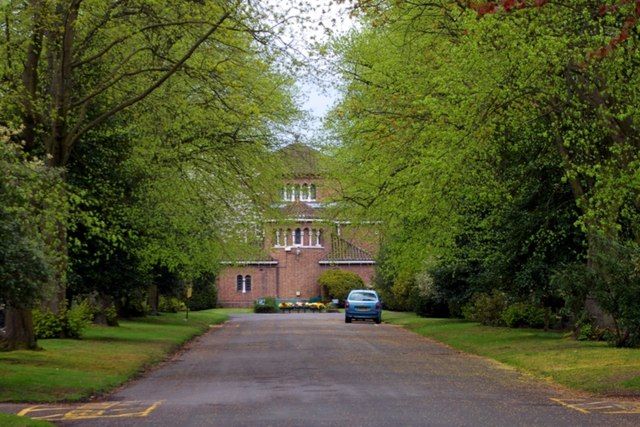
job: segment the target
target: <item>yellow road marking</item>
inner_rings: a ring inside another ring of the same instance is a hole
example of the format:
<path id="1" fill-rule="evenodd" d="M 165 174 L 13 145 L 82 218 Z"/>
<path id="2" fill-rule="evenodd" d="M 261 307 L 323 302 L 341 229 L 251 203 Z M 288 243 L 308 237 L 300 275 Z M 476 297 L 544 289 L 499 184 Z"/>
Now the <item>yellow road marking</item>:
<path id="1" fill-rule="evenodd" d="M 57 410 L 55 409 L 64 410 L 68 408 L 64 407 L 43 407 L 43 405 L 35 405 L 37 406 L 33 406 L 22 409 L 17 415 L 20 416 L 24 416 L 29 413 L 34 412 L 40 411 Z"/>
<path id="2" fill-rule="evenodd" d="M 84 404 L 75 407 L 71 406 L 54 406 L 38 405 L 25 408 L 18 413 L 19 416 L 28 416 L 35 419 L 50 420 L 79 420 L 104 418 L 145 417 L 150 415 L 163 401 L 148 402 L 140 401 L 124 401 L 120 402 L 96 402 Z"/>
<path id="3" fill-rule="evenodd" d="M 565 407 L 587 414 L 596 412 L 603 414 L 640 414 L 640 402 L 629 402 L 610 400 L 592 400 L 581 398 L 583 399 L 567 399 L 551 398 L 549 399 Z"/>
<path id="4" fill-rule="evenodd" d="M 565 407 L 582 412 L 583 413 L 588 413 L 590 412 L 586 410 L 572 405 L 565 402 L 560 399 L 552 398 L 549 399 Z"/>

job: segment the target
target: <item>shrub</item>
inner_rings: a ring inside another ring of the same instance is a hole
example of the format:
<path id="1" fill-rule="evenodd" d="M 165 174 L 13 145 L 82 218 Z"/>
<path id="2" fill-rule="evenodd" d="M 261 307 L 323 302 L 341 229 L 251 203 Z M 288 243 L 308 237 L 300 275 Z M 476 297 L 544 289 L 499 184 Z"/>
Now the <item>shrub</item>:
<path id="1" fill-rule="evenodd" d="M 34 328 L 37 338 L 41 339 L 58 338 L 62 336 L 62 331 L 63 329 L 60 317 L 56 315 L 49 310 L 42 310 L 37 308 L 33 310 L 33 316 Z"/>
<path id="2" fill-rule="evenodd" d="M 276 313 L 279 311 L 277 303 L 275 298 L 271 297 L 267 297 L 265 298 L 260 298 L 254 302 L 254 313 Z"/>
<path id="3" fill-rule="evenodd" d="M 491 326 L 503 326 L 504 322 L 501 315 L 507 306 L 507 296 L 502 292 L 495 290 L 490 294 L 484 293 L 478 293 L 474 295 L 469 303 L 463 307 L 462 311 L 465 319 L 481 323 L 481 324 Z"/>
<path id="4" fill-rule="evenodd" d="M 470 300 L 473 294 L 472 277 L 477 277 L 477 271 L 474 271 L 471 266 L 462 264 L 441 262 L 443 263 L 430 268 L 429 272 L 433 278 L 433 284 L 434 288 L 440 296 L 442 300 L 446 302 L 448 314 L 452 317 L 463 317 L 462 309 Z"/>
<path id="5" fill-rule="evenodd" d="M 93 316 L 93 309 L 87 301 L 72 305 L 71 309 L 63 309 L 57 315 L 48 310 L 33 309 L 33 313 L 34 327 L 37 338 L 41 339 L 54 338 L 73 338 L 77 339 L 81 337 L 82 333 L 91 323 Z"/>
<path id="6" fill-rule="evenodd" d="M 635 347 L 640 345 L 640 245 L 634 242 L 620 242 L 601 238 L 597 243 L 597 249 L 592 256 L 592 277 L 596 280 L 591 284 L 590 292 L 601 307 L 612 317 L 613 335 L 609 341 L 617 347 Z"/>
<path id="7" fill-rule="evenodd" d="M 102 311 L 102 312 L 106 318 L 106 322 L 108 326 L 119 326 L 118 320 L 118 316 L 116 308 L 114 306 L 110 306 L 106 308 Z"/>
<path id="8" fill-rule="evenodd" d="M 134 289 L 127 292 L 121 297 L 115 300 L 116 308 L 118 313 L 118 317 L 127 318 L 146 316 L 152 310 L 147 301 L 147 296 L 146 289 Z"/>
<path id="9" fill-rule="evenodd" d="M 424 270 L 415 275 L 413 288 L 411 290 L 409 301 L 414 312 L 420 316 L 431 317 L 448 317 L 449 313 L 448 306 L 443 293 L 437 287 L 432 274 L 426 268 Z"/>
<path id="10" fill-rule="evenodd" d="M 88 301 L 85 300 L 77 304 L 74 304 L 70 310 L 66 311 L 66 326 L 65 335 L 70 338 L 80 338 L 82 333 L 92 322 L 94 312 Z"/>
<path id="11" fill-rule="evenodd" d="M 160 295 L 158 307 L 159 311 L 163 312 L 172 313 L 176 313 L 180 311 L 185 311 L 187 307 L 184 302 L 175 297 L 169 297 Z"/>
<path id="12" fill-rule="evenodd" d="M 608 329 L 599 327 L 591 322 L 586 322 L 588 323 L 583 323 L 578 326 L 578 333 L 576 339 L 580 341 L 610 341 L 613 337 L 613 335 Z"/>
<path id="13" fill-rule="evenodd" d="M 341 301 L 345 300 L 352 289 L 361 289 L 365 287 L 364 282 L 357 274 L 349 271 L 337 269 L 332 269 L 323 272 L 318 279 L 318 283 L 331 298 L 340 300 Z"/>
<path id="14" fill-rule="evenodd" d="M 331 303 L 327 303 L 326 305 L 325 303 L 325 309 L 326 313 L 339 313 L 339 311 L 338 307 Z"/>
<path id="15" fill-rule="evenodd" d="M 540 328 L 544 327 L 545 323 L 546 310 L 540 307 L 525 303 L 515 303 L 506 308 L 501 315 L 503 322 L 509 327 L 515 328 L 522 327 Z"/>
<path id="16" fill-rule="evenodd" d="M 193 282 L 192 296 L 187 302 L 189 309 L 194 311 L 215 308 L 217 300 L 217 290 L 215 284 L 215 275 L 206 273 L 202 275 Z"/>
<path id="17" fill-rule="evenodd" d="M 632 347 L 640 345 L 640 273 L 640 245 L 633 242 L 621 242 L 594 236 L 594 240 L 590 263 L 576 263 L 567 265 L 553 276 L 552 280 L 558 284 L 575 320 L 575 331 L 577 337 L 599 336 L 605 334 L 585 324 L 595 322 L 601 326 L 610 326 L 611 332 L 609 342 L 618 347 Z M 589 318 L 589 316 L 598 317 L 596 312 L 586 313 L 585 302 L 589 297 L 595 300 L 598 309 L 602 309 L 609 316 L 598 316 L 602 318 Z"/>

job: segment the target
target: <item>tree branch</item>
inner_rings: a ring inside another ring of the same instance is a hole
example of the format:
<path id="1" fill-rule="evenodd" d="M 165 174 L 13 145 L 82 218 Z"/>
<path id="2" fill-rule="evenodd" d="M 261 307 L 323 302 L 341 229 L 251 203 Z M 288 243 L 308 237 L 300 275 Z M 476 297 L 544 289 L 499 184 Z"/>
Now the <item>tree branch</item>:
<path id="1" fill-rule="evenodd" d="M 203 43 L 228 19 L 231 13 L 227 10 L 212 27 L 195 42 L 179 61 L 174 64 L 167 72 L 142 92 L 120 103 L 97 117 L 75 133 L 69 135 L 69 146 L 72 146 L 79 137 L 91 129 L 101 124 L 114 115 L 130 106 L 135 104 L 144 99 L 158 88 L 167 80 L 180 69 L 183 64 L 188 60 L 199 47 Z"/>

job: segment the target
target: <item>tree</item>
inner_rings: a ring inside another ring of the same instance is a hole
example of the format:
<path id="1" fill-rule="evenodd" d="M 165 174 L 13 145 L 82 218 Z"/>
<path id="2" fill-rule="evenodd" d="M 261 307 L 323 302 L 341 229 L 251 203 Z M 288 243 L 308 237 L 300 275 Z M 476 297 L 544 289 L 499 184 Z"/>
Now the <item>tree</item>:
<path id="1" fill-rule="evenodd" d="M 244 222 L 233 229 L 225 220 L 230 212 L 256 212 L 255 204 L 267 199 L 272 190 L 266 191 L 273 168 L 261 157 L 273 144 L 275 131 L 296 112 L 290 97 L 291 78 L 275 71 L 276 58 L 271 41 L 276 31 L 261 4 L 250 2 L 167 2 L 81 0 L 67 1 L 10 1 L 1 9 L 4 43 L 0 44 L 0 112 L 3 119 L 21 128 L 14 139 L 21 140 L 30 156 L 41 156 L 49 168 L 63 171 L 61 175 L 68 183 L 73 210 L 71 222 L 66 222 L 67 212 L 61 212 L 57 232 L 47 234 L 47 245 L 62 256 L 52 275 L 57 288 L 46 295 L 45 302 L 54 312 L 64 303 L 67 266 L 64 261 L 69 253 L 74 284 L 82 291 L 98 290 L 115 296 L 131 285 L 142 286 L 154 265 L 164 265 L 185 279 L 194 278 L 221 258 L 227 249 L 235 250 L 242 245 L 226 244 L 245 229 Z M 126 271 L 132 280 L 124 282 L 116 275 Z M 113 274 L 99 275 L 100 269 L 107 266 Z M 123 193 L 119 184 L 133 177 Z"/>
<path id="2" fill-rule="evenodd" d="M 39 161 L 29 161 L 23 154 L 20 146 L 9 142 L 10 134 L 6 129 L 0 129 L 0 304 L 6 305 L 5 326 L 6 330 L 4 335 L 0 336 L 0 348 L 11 350 L 19 348 L 36 348 L 36 341 L 30 309 L 38 304 L 39 299 L 49 290 L 50 273 L 58 259 L 46 244 L 47 234 L 55 231 L 54 224 L 59 218 L 58 213 L 63 202 L 59 176 L 56 172 L 47 168 Z"/>
<path id="3" fill-rule="evenodd" d="M 562 4 L 538 2 L 545 7 L 511 8 L 528 2 L 491 2 L 496 8 L 489 11 L 470 10 L 464 2 L 360 2 L 365 11 L 362 30 L 334 43 L 345 81 L 343 102 L 335 109 L 330 125 L 341 145 L 335 148 L 335 167 L 343 197 L 358 212 L 373 212 L 389 229 L 386 245 L 398 275 L 415 274 L 424 260 L 433 259 L 455 266 L 468 262 L 467 270 L 493 274 L 492 286 L 505 287 L 518 294 L 534 292 L 540 301 L 550 291 L 548 279 L 554 265 L 581 260 L 586 241 L 586 262 L 597 270 L 599 252 L 607 248 L 596 244 L 601 235 L 612 241 L 638 241 L 638 154 L 636 89 L 638 40 L 624 17 L 636 14 L 630 2 L 620 2 L 620 9 L 597 12 L 603 2 L 585 0 Z M 383 14 L 366 13 L 375 5 Z M 606 277 L 606 268 L 601 268 L 601 278 Z"/>
<path id="4" fill-rule="evenodd" d="M 354 289 L 360 289 L 364 288 L 364 282 L 360 276 L 355 273 L 346 270 L 336 269 L 331 269 L 323 272 L 318 279 L 318 283 L 324 291 L 326 295 L 333 299 L 338 299 L 342 301 L 346 299 L 350 291 Z"/>

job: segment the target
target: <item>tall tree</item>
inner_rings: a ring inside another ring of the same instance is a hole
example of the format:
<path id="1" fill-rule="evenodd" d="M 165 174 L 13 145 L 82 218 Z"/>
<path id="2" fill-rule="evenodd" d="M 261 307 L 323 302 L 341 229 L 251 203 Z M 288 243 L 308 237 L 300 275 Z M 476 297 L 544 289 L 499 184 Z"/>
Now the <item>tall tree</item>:
<path id="1" fill-rule="evenodd" d="M 94 212 L 83 217 L 93 224 L 92 232 L 108 239 L 108 251 L 117 251 L 123 236 L 137 235 L 108 228 L 117 226 L 113 221 L 104 221 L 105 206 L 95 206 L 96 194 L 89 179 L 83 181 L 82 155 L 101 156 L 99 145 L 124 135 L 134 140 L 129 153 L 121 160 L 126 168 L 133 168 L 142 179 L 120 213 L 135 230 L 146 230 L 140 244 L 130 245 L 146 266 L 160 258 L 173 265 L 202 266 L 207 256 L 221 251 L 221 234 L 209 217 L 221 217 L 225 200 L 237 197 L 252 203 L 257 174 L 269 170 L 256 159 L 272 144 L 273 131 L 294 113 L 289 92 L 290 80 L 274 72 L 275 50 L 270 43 L 277 32 L 260 2 L 111 0 L 29 1 L 12 0 L 2 7 L 2 43 L 0 47 L 0 110 L 3 120 L 20 128 L 19 138 L 32 156 L 42 156 L 50 169 L 60 169 L 63 178 L 74 177 L 74 205 Z M 49 308 L 56 312 L 64 300 L 66 266 L 62 262 L 54 270 L 55 293 L 46 301 Z M 60 220 L 57 233 L 48 235 L 49 245 L 64 255 L 67 251 L 67 223 Z M 86 147 L 74 158 L 74 149 Z"/>
<path id="2" fill-rule="evenodd" d="M 636 24 L 633 2 L 606 2 L 578 0 L 566 3 L 537 2 L 541 7 L 526 7 L 534 2 L 487 2 L 491 10 L 469 8 L 467 2 L 358 2 L 365 12 L 362 32 L 336 44 L 347 85 L 344 99 L 334 113 L 333 126 L 344 145 L 336 151 L 350 164 L 343 185 L 345 198 L 364 208 L 373 209 L 401 236 L 397 260 L 410 270 L 430 256 L 445 256 L 457 246 L 455 238 L 465 227 L 465 205 L 483 206 L 490 211 L 500 208 L 501 197 L 512 197 L 491 160 L 505 142 L 514 144 L 513 137 L 525 136 L 523 143 L 542 143 L 543 150 L 530 152 L 518 161 L 535 164 L 543 153 L 553 153 L 561 172 L 558 184 L 566 186 L 579 213 L 577 222 L 589 243 L 589 263 L 597 267 L 597 253 L 606 248 L 597 244 L 602 236 L 610 240 L 638 240 L 638 154 L 636 90 L 638 39 L 629 26 Z M 537 136 L 532 132 L 540 122 L 544 125 Z"/>

